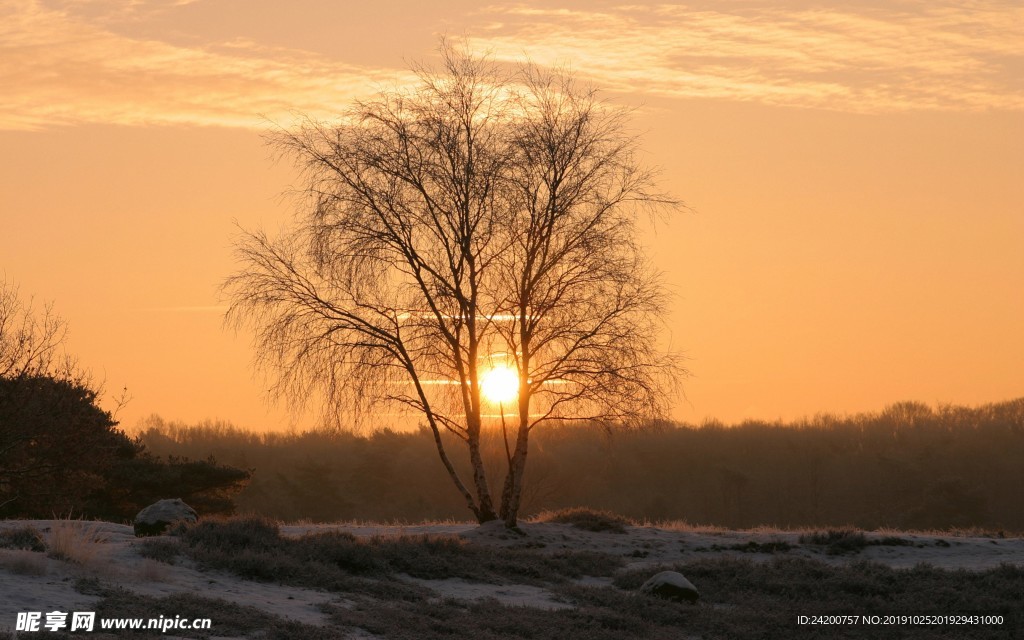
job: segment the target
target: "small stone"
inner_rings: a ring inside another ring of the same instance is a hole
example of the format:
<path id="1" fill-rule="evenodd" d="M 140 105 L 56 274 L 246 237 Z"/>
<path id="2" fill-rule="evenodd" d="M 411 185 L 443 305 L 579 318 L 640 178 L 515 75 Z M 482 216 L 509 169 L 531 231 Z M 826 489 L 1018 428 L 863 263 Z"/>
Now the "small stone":
<path id="1" fill-rule="evenodd" d="M 133 522 L 134 532 L 137 537 L 159 535 L 163 534 L 171 524 L 182 521 L 193 523 L 198 520 L 197 512 L 180 499 L 164 499 L 146 507 L 137 514 Z"/>
<path id="2" fill-rule="evenodd" d="M 679 602 L 685 601 L 694 603 L 699 597 L 699 593 L 695 586 L 683 575 L 674 571 L 663 571 L 650 578 L 641 586 L 640 592 Z"/>

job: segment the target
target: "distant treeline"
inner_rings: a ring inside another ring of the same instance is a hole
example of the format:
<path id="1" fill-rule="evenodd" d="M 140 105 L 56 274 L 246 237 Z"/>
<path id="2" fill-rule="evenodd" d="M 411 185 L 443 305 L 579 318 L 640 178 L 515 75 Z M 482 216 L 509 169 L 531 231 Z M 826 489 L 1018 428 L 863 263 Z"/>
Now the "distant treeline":
<path id="1" fill-rule="evenodd" d="M 605 509 L 638 519 L 675 520 L 737 528 L 771 525 L 789 527 L 854 525 L 863 528 L 941 529 L 974 527 L 1011 532 L 1024 532 L 1024 403 L 1024 399 L 972 408 L 900 403 L 879 413 L 842 417 L 824 415 L 790 424 L 747 422 L 732 427 L 713 422 L 697 426 L 662 424 L 639 430 L 605 432 L 601 428 L 565 425 L 538 429 L 531 439 L 523 514 L 577 505 Z M 145 422 L 140 439 L 152 453 L 201 459 L 213 455 L 221 463 L 254 471 L 251 482 L 236 498 L 238 509 L 284 519 L 411 521 L 430 519 L 471 519 L 442 468 L 429 433 L 382 430 L 362 437 L 348 433 L 255 434 L 219 422 L 188 426 L 152 418 Z M 495 433 L 488 449 L 496 473 L 504 450 Z"/>

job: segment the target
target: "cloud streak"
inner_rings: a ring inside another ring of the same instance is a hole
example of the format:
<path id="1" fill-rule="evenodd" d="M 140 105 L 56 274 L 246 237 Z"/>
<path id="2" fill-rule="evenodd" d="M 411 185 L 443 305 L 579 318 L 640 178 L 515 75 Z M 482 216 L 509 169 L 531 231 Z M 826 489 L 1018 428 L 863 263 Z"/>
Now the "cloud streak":
<path id="1" fill-rule="evenodd" d="M 689 99 L 719 99 L 856 112 L 1024 110 L 1024 8 L 1014 1 L 975 0 L 953 3 L 895 0 L 884 9 L 782 9 L 776 4 L 696 2 L 706 5 L 605 5 L 603 9 L 553 8 L 550 3 L 491 6 L 448 26 L 463 29 L 475 50 L 490 50 L 498 59 L 513 61 L 526 54 L 538 64 L 567 64 L 602 88 L 630 94 Z M 358 97 L 368 97 L 381 86 L 410 80 L 407 71 L 347 63 L 324 55 L 241 40 L 185 44 L 132 35 L 132 26 L 154 20 L 191 0 L 112 2 L 104 0 L 0 0 L 0 130 L 33 130 L 84 123 L 131 125 L 178 124 L 260 128 L 267 119 L 288 125 L 296 112 L 327 119 Z"/>
<path id="2" fill-rule="evenodd" d="M 1024 7 L 1015 2 L 982 1 L 950 4 L 907 1 L 892 3 L 889 9 L 839 10 L 814 9 L 792 10 L 721 3 L 729 12 L 674 5 L 624 6 L 593 10 L 551 9 L 533 5 L 488 8 L 479 15 L 486 25 L 472 40 L 475 47 L 492 51 L 499 59 L 516 60 L 525 53 L 540 64 L 566 63 L 607 89 L 679 98 L 713 98 L 860 112 L 884 112 L 914 110 L 1024 110 Z"/>
<path id="3" fill-rule="evenodd" d="M 317 117 L 335 114 L 354 97 L 370 96 L 379 84 L 396 78 L 396 71 L 346 64 L 302 51 L 263 47 L 255 43 L 242 41 L 187 47 L 123 35 L 103 27 L 107 14 L 91 20 L 62 9 L 49 8 L 34 0 L 0 1 L 0 110 L 0 129 L 39 129 L 57 125 L 97 122 L 126 125 L 189 124 L 234 127 L 258 127 L 264 118 L 280 122 L 289 121 L 292 109 Z"/>

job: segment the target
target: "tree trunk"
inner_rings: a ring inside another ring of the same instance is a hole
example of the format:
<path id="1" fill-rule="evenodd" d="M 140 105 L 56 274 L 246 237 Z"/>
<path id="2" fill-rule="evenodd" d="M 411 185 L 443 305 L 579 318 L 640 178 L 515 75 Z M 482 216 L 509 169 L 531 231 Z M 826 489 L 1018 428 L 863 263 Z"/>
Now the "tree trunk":
<path id="1" fill-rule="evenodd" d="M 471 427 L 468 436 L 468 444 L 474 482 L 477 495 L 477 509 L 475 513 L 479 524 L 497 519 L 489 489 L 480 448 L 480 422 Z"/>
<path id="2" fill-rule="evenodd" d="M 438 427 L 433 421 L 432 416 L 428 416 L 430 419 L 433 436 L 440 458 L 446 470 L 456 486 L 460 493 L 466 501 L 467 505 L 479 522 L 483 522 L 481 509 L 475 503 L 471 494 L 462 481 L 448 457 L 443 445 Z"/>
<path id="3" fill-rule="evenodd" d="M 513 528 L 517 526 L 518 513 L 521 501 L 524 475 L 528 451 L 528 441 L 529 431 L 527 418 L 522 416 L 518 430 L 515 449 L 510 459 L 508 472 L 506 476 L 502 494 L 501 511 L 501 517 L 507 528 Z"/>
<path id="4" fill-rule="evenodd" d="M 451 462 L 444 447 L 439 427 L 433 415 L 429 409 L 429 403 L 419 378 L 410 364 L 409 368 L 418 396 L 426 409 L 426 415 L 440 459 L 453 482 L 466 501 L 467 505 L 479 522 L 494 519 L 493 508 L 488 504 L 491 516 L 484 519 L 485 515 L 481 508 L 474 501 L 472 495 L 459 476 Z"/>

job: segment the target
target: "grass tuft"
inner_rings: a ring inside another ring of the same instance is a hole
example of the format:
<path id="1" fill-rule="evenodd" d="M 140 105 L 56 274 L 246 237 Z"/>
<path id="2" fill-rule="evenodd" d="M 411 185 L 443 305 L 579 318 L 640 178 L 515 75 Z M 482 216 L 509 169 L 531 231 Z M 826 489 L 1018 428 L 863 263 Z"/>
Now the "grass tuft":
<path id="1" fill-rule="evenodd" d="M 69 518 L 54 520 L 50 533 L 47 547 L 47 555 L 53 558 L 80 565 L 88 565 L 94 561 L 101 550 L 102 544 L 106 539 L 100 530 L 102 522 L 91 522 Z"/>

